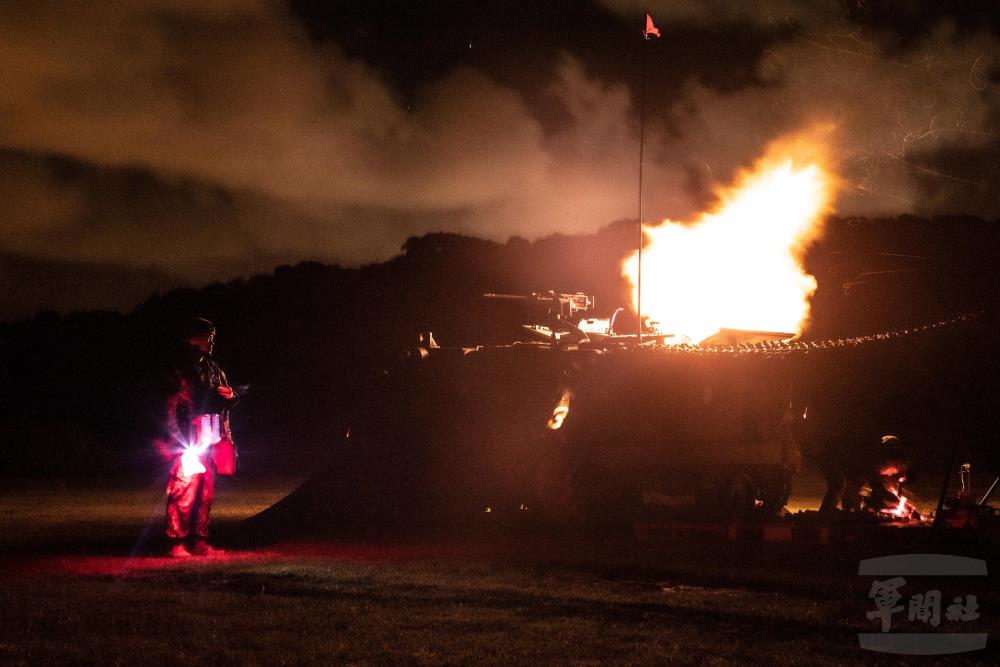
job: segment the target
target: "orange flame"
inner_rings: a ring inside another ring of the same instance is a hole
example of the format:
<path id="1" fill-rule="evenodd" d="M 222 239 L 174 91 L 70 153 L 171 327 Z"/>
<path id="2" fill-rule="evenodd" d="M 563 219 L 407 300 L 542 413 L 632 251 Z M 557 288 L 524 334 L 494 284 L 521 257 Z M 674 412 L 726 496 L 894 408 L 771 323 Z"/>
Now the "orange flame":
<path id="1" fill-rule="evenodd" d="M 823 167 L 824 140 L 811 132 L 776 142 L 750 171 L 739 174 L 736 186 L 718 190 L 718 206 L 688 224 L 665 220 L 658 226 L 644 226 L 645 243 L 642 260 L 642 307 L 644 319 L 660 322 L 660 331 L 700 341 L 724 328 L 801 333 L 809 321 L 809 301 L 817 286 L 816 279 L 802 269 L 803 253 L 822 234 L 822 218 L 832 198 L 834 178 Z M 637 310 L 638 258 L 636 252 L 623 262 L 622 270 L 632 289 L 632 311 Z"/>
<path id="2" fill-rule="evenodd" d="M 898 518 L 913 518 L 920 519 L 916 506 L 912 503 L 903 495 L 898 495 L 898 502 L 894 508 L 883 510 L 883 513 Z"/>
<path id="3" fill-rule="evenodd" d="M 903 517 L 909 514 L 908 502 L 905 496 L 900 495 L 897 506 L 889 511 L 888 513 L 898 517 Z"/>
<path id="4" fill-rule="evenodd" d="M 569 409 L 572 396 L 572 392 L 568 389 L 564 389 L 558 401 L 553 409 L 552 414 L 547 423 L 548 429 L 554 431 L 560 429 L 569 414 Z"/>

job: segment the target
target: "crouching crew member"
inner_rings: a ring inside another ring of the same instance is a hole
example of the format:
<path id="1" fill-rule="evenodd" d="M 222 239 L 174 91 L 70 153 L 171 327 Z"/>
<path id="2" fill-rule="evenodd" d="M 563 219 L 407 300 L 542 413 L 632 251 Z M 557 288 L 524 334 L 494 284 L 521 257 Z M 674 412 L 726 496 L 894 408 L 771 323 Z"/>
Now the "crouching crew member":
<path id="1" fill-rule="evenodd" d="M 895 435 L 886 435 L 874 442 L 857 433 L 829 438 L 824 444 L 819 461 L 827 486 L 827 491 L 819 511 L 833 511 L 839 505 L 846 511 L 857 511 L 863 508 L 875 511 L 891 510 L 899 505 L 902 485 L 906 480 L 910 466 L 910 452 Z"/>

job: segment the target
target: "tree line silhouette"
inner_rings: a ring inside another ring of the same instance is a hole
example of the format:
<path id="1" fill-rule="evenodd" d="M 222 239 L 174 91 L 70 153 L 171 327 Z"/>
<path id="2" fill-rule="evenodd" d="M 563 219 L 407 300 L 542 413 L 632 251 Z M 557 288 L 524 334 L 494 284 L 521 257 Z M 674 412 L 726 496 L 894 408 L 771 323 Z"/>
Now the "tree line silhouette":
<path id="1" fill-rule="evenodd" d="M 440 232 L 408 239 L 396 258 L 354 269 L 313 262 L 278 267 L 270 274 L 156 295 L 131 312 L 39 313 L 32 318 L 0 325 L 3 400 L 0 406 L 0 475 L 149 475 L 160 463 L 148 442 L 163 422 L 163 398 L 169 387 L 184 324 L 193 316 L 206 316 L 218 326 L 217 357 L 233 383 L 252 385 L 233 417 L 244 474 L 305 471 L 340 442 L 364 389 L 394 359 L 416 348 L 419 332 L 433 331 L 439 344 L 467 346 L 510 342 L 519 336 L 519 324 L 532 320 L 522 304 L 484 300 L 484 292 L 582 291 L 595 296 L 599 316 L 628 304 L 628 288 L 620 273 L 620 261 L 635 248 L 635 221 L 618 221 L 593 234 L 549 236 L 532 242 L 516 236 L 503 243 Z M 904 217 L 875 220 L 830 218 L 824 239 L 809 250 L 805 264 L 820 281 L 808 335 L 816 338 L 846 336 L 910 325 L 984 308 L 991 312 L 996 301 L 998 234 L 996 222 L 964 217 L 925 219 Z M 618 329 L 634 332 L 634 317 L 620 317 Z"/>

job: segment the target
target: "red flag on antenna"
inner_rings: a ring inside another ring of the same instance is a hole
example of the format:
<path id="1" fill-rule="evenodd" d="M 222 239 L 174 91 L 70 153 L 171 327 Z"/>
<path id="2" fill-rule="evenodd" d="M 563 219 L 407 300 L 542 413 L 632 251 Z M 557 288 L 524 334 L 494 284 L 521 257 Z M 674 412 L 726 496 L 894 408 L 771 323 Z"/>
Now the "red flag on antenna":
<path id="1" fill-rule="evenodd" d="M 649 39 L 651 35 L 658 38 L 662 36 L 661 35 L 660 30 L 656 27 L 650 14 L 646 14 L 646 24 L 644 32 L 644 38 Z"/>

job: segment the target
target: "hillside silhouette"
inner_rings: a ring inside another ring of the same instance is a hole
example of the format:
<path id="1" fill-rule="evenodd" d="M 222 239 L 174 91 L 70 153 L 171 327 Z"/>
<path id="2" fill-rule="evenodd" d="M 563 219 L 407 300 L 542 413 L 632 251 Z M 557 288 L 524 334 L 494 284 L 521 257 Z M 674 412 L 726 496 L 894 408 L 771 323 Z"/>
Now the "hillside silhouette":
<path id="1" fill-rule="evenodd" d="M 162 421 L 162 399 L 179 342 L 179 326 L 194 315 L 211 318 L 219 328 L 216 355 L 234 383 L 252 386 L 233 419 L 245 474 L 306 471 L 341 441 L 360 396 L 386 365 L 416 347 L 419 333 L 432 330 L 440 345 L 476 345 L 509 342 L 519 337 L 519 324 L 532 320 L 522 304 L 484 300 L 484 292 L 582 291 L 595 296 L 599 317 L 627 304 L 627 287 L 620 275 L 620 261 L 635 248 L 635 222 L 619 221 L 594 234 L 548 237 L 530 242 L 517 236 L 503 243 L 444 233 L 409 238 L 392 260 L 354 269 L 312 262 L 278 267 L 273 273 L 153 296 L 129 314 L 101 311 L 60 314 L 46 311 L 19 322 L 0 324 L 0 360 L 4 392 L 0 415 L 1 472 L 8 475 L 83 474 L 93 475 L 148 474 L 159 464 L 148 443 Z M 820 338 L 846 336 L 928 322 L 979 309 L 995 311 L 1000 236 L 996 222 L 972 218 L 902 218 L 880 220 L 830 219 L 824 240 L 810 250 L 806 266 L 819 280 L 808 337 Z M 619 330 L 634 332 L 634 319 L 621 317 Z"/>

